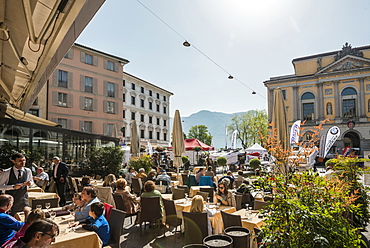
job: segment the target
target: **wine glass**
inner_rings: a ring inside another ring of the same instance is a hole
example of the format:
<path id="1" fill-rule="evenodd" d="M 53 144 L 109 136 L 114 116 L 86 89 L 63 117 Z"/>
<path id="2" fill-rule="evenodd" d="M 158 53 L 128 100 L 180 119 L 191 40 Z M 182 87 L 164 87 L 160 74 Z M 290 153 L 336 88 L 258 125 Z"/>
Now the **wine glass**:
<path id="1" fill-rule="evenodd" d="M 187 202 L 188 199 L 188 193 L 185 193 L 185 198 Z"/>
<path id="2" fill-rule="evenodd" d="M 36 205 L 36 209 L 40 209 L 41 210 L 42 209 L 42 205 Z"/>
<path id="3" fill-rule="evenodd" d="M 73 220 L 69 220 L 68 222 L 68 226 L 71 231 L 76 231 L 74 229 L 75 221 Z"/>
<path id="4" fill-rule="evenodd" d="M 45 203 L 45 208 L 48 210 L 50 208 L 51 204 L 49 203 Z"/>
<path id="5" fill-rule="evenodd" d="M 56 212 L 55 211 L 51 211 L 50 214 L 51 219 L 54 220 L 56 216 Z"/>

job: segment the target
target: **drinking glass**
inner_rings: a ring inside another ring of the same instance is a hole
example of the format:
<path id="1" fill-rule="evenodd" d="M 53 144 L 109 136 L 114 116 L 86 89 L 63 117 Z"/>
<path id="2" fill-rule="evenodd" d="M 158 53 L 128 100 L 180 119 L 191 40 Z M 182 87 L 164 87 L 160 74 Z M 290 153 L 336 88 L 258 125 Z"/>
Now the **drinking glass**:
<path id="1" fill-rule="evenodd" d="M 56 216 L 56 212 L 55 211 L 51 211 L 50 214 L 51 219 L 54 220 Z"/>
<path id="2" fill-rule="evenodd" d="M 36 209 L 40 209 L 41 210 L 42 209 L 42 205 L 36 205 Z"/>
<path id="3" fill-rule="evenodd" d="M 48 209 L 50 208 L 51 204 L 49 203 L 45 203 L 45 208 Z"/>
<path id="4" fill-rule="evenodd" d="M 187 202 L 188 199 L 188 193 L 185 193 L 185 198 Z"/>
<path id="5" fill-rule="evenodd" d="M 68 222 L 68 226 L 71 232 L 72 231 L 76 231 L 74 229 L 75 221 L 73 220 L 69 220 Z"/>

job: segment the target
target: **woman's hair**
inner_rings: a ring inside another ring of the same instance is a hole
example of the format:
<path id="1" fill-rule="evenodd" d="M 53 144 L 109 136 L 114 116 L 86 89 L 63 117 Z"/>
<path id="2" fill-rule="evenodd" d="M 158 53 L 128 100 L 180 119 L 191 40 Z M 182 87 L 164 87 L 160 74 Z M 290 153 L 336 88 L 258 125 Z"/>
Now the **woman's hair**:
<path id="1" fill-rule="evenodd" d="M 84 186 L 88 184 L 90 184 L 90 177 L 88 176 L 83 176 L 83 177 L 81 181 L 82 186 Z"/>
<path id="2" fill-rule="evenodd" d="M 203 212 L 204 210 L 204 201 L 202 196 L 200 195 L 196 195 L 192 198 L 191 209 L 190 207 L 190 212 Z"/>
<path id="3" fill-rule="evenodd" d="M 22 239 L 23 242 L 26 243 L 30 242 L 32 240 L 36 233 L 40 232 L 43 234 L 41 235 L 46 235 L 46 233 L 52 231 L 53 229 L 55 230 L 57 235 L 59 234 L 59 228 L 57 224 L 52 221 L 48 219 L 41 219 L 43 220 L 38 220 L 32 223 L 27 229 L 23 238 Z"/>
<path id="4" fill-rule="evenodd" d="M 144 191 L 147 192 L 151 192 L 155 190 L 155 185 L 153 181 L 149 180 L 144 184 Z"/>
<path id="5" fill-rule="evenodd" d="M 26 222 L 30 224 L 36 221 L 41 219 L 45 219 L 46 216 L 45 215 L 44 211 L 43 211 L 40 209 L 35 209 L 31 211 L 28 216 Z"/>
<path id="6" fill-rule="evenodd" d="M 111 184 L 116 182 L 116 178 L 114 174 L 109 174 L 105 179 L 104 183 L 103 184 L 104 187 L 109 186 L 111 186 Z"/>
<path id="7" fill-rule="evenodd" d="M 201 172 L 202 170 L 203 172 L 203 168 L 200 168 L 197 173 Z"/>
<path id="8" fill-rule="evenodd" d="M 125 179 L 121 178 L 122 179 L 118 179 L 116 182 L 116 185 L 117 189 L 122 190 L 124 190 L 127 184 L 127 181 Z"/>
<path id="9" fill-rule="evenodd" d="M 222 194 L 226 194 L 229 187 L 230 182 L 229 179 L 225 178 L 219 182 L 218 185 L 218 186 L 223 185 L 224 187 L 224 192 L 223 190 Z M 218 188 L 218 193 L 221 194 L 220 188 L 219 190 Z"/>

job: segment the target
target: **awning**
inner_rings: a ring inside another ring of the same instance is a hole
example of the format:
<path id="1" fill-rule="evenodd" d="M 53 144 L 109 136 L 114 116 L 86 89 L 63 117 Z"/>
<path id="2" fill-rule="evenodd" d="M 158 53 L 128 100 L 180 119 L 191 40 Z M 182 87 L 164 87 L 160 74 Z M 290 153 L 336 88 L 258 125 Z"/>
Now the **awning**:
<path id="1" fill-rule="evenodd" d="M 22 121 L 34 123 L 51 126 L 58 126 L 58 124 L 54 122 L 38 117 L 28 113 L 25 113 L 21 110 L 12 107 L 3 103 L 0 103 L 0 118 L 8 118 Z"/>

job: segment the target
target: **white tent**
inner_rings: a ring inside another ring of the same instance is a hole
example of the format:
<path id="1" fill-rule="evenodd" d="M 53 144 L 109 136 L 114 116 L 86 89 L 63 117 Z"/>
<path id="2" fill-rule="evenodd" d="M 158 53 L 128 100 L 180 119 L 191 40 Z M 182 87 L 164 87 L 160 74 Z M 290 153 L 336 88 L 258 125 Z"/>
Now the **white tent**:
<path id="1" fill-rule="evenodd" d="M 261 154 L 261 155 L 265 155 L 263 154 L 267 153 L 267 150 L 260 145 L 256 143 L 254 145 L 246 149 L 245 150 L 246 153 L 252 153 L 257 152 Z"/>

